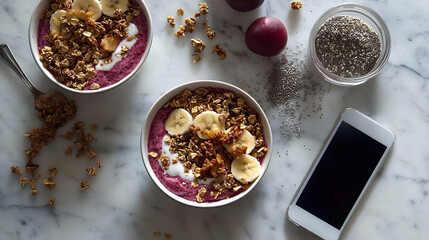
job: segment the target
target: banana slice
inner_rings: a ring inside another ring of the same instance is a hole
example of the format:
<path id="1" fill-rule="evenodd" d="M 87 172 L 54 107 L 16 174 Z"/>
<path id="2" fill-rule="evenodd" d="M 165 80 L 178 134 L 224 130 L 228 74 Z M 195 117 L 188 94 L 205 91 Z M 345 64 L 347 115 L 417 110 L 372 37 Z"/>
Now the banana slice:
<path id="1" fill-rule="evenodd" d="M 66 18 L 67 16 L 67 12 L 64 10 L 58 10 L 51 15 L 50 24 L 50 30 L 53 35 L 57 35 L 58 36 L 60 34 L 61 18 Z"/>
<path id="2" fill-rule="evenodd" d="M 220 133 L 225 131 L 225 127 L 224 124 L 219 121 L 219 114 L 213 111 L 205 111 L 196 116 L 196 117 L 193 122 L 194 126 L 198 129 L 197 134 L 201 139 L 210 139 L 214 137 Z"/>
<path id="3" fill-rule="evenodd" d="M 128 6 L 129 4 L 128 0 L 100 0 L 100 3 L 102 7 L 102 13 L 110 17 L 115 17 L 115 11 L 118 9 L 122 11 L 122 13 L 126 12 L 128 10 Z"/>
<path id="4" fill-rule="evenodd" d="M 255 138 L 250 132 L 243 128 L 242 133 L 233 143 L 229 144 L 222 144 L 229 153 L 234 153 L 235 151 L 235 149 L 240 148 L 246 147 L 246 151 L 245 154 L 248 154 L 254 149 L 255 145 Z M 228 133 L 232 128 L 232 127 L 228 129 L 226 133 Z"/>
<path id="5" fill-rule="evenodd" d="M 179 108 L 181 109 L 176 109 L 172 112 L 171 112 L 169 116 L 166 120 L 165 123 L 165 128 L 167 132 L 171 135 L 177 135 L 187 133 L 192 125 L 193 121 L 193 119 L 190 113 L 184 109 Z"/>
<path id="6" fill-rule="evenodd" d="M 236 179 L 240 182 L 244 184 L 251 182 L 253 182 L 261 173 L 261 167 L 260 163 L 257 159 L 252 156 L 244 154 L 243 154 L 233 160 L 231 164 L 231 172 Z"/>
<path id="7" fill-rule="evenodd" d="M 102 13 L 102 8 L 100 2 L 97 0 L 74 0 L 74 1 L 72 4 L 72 9 L 75 10 L 79 11 L 82 10 L 88 12 L 94 13 L 95 14 L 91 17 L 95 20 L 99 19 L 101 17 Z"/>

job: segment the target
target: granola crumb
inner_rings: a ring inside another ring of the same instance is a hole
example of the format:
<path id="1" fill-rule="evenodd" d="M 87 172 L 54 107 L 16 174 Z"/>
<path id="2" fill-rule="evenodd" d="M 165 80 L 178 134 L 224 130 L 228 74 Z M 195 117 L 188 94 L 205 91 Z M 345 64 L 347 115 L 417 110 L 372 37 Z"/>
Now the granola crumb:
<path id="1" fill-rule="evenodd" d="M 194 56 L 193 63 L 195 64 L 203 59 L 202 58 L 200 55 L 196 54 L 192 54 L 193 58 Z"/>
<path id="2" fill-rule="evenodd" d="M 218 58 L 223 61 L 225 58 L 226 60 L 226 51 L 218 46 L 220 46 L 220 44 L 216 44 L 218 45 L 213 46 L 212 50 L 212 54 L 216 54 L 220 57 Z"/>
<path id="3" fill-rule="evenodd" d="M 65 151 L 65 156 L 69 156 L 72 155 L 73 151 L 73 150 L 72 146 L 69 146 Z"/>
<path id="4" fill-rule="evenodd" d="M 200 7 L 199 12 L 194 14 L 195 17 L 200 17 L 207 14 L 209 11 L 207 3 L 201 3 L 201 2 L 197 5 Z"/>
<path id="5" fill-rule="evenodd" d="M 166 233 L 164 234 L 167 239 L 170 239 L 172 236 L 172 234 L 168 233 Z"/>
<path id="6" fill-rule="evenodd" d="M 215 38 L 216 34 L 216 32 L 210 28 L 207 28 L 205 29 L 207 37 L 211 40 L 213 40 Z"/>
<path id="7" fill-rule="evenodd" d="M 153 151 L 152 150 L 149 154 L 149 156 L 154 158 L 158 157 L 159 154 L 157 152 Z"/>
<path id="8" fill-rule="evenodd" d="M 100 168 L 102 167 L 102 162 L 100 161 L 97 162 L 97 167 Z"/>
<path id="9" fill-rule="evenodd" d="M 179 8 L 177 11 L 177 16 L 183 16 L 184 14 L 184 9 L 183 8 Z"/>
<path id="10" fill-rule="evenodd" d="M 175 26 L 174 20 L 175 20 L 173 16 L 167 16 L 166 19 L 167 19 L 167 23 L 169 24 L 171 28 L 174 28 Z"/>
<path id="11" fill-rule="evenodd" d="M 86 170 L 88 173 L 88 175 L 92 176 L 96 176 L 97 175 L 96 170 L 94 167 L 90 166 L 88 166 Z"/>
<path id="12" fill-rule="evenodd" d="M 95 90 L 100 88 L 100 85 L 97 83 L 93 83 L 90 85 L 90 89 L 93 90 Z"/>
<path id="13" fill-rule="evenodd" d="M 181 25 L 180 25 L 178 30 L 174 33 L 174 36 L 176 36 L 176 38 L 180 38 L 185 36 L 186 28 L 185 26 Z"/>
<path id="14" fill-rule="evenodd" d="M 191 183 L 191 186 L 195 188 L 198 187 L 198 183 L 197 180 L 193 180 Z"/>
<path id="15" fill-rule="evenodd" d="M 11 166 L 11 169 L 12 173 L 16 174 L 17 175 L 21 175 L 22 173 L 21 169 L 17 166 Z"/>
<path id="16" fill-rule="evenodd" d="M 37 195 L 38 194 L 38 190 L 36 189 L 32 189 L 30 193 L 32 195 Z"/>
<path id="17" fill-rule="evenodd" d="M 49 200 L 49 204 L 51 208 L 54 207 L 55 203 L 55 198 L 50 198 Z"/>
<path id="18" fill-rule="evenodd" d="M 42 182 L 47 188 L 51 190 L 52 189 L 56 187 L 56 185 L 52 177 L 50 177 L 48 178 L 43 180 Z"/>
<path id="19" fill-rule="evenodd" d="M 22 188 L 23 188 L 27 185 L 26 184 L 30 182 L 30 179 L 28 178 L 20 178 L 20 183 Z"/>
<path id="20" fill-rule="evenodd" d="M 80 186 L 81 187 L 80 191 L 82 192 L 89 188 L 89 186 L 88 181 L 81 181 Z"/>
<path id="21" fill-rule="evenodd" d="M 301 8 L 302 6 L 302 2 L 300 1 L 292 1 L 290 4 L 291 8 L 295 10 L 297 10 Z"/>
<path id="22" fill-rule="evenodd" d="M 203 52 L 203 51 L 205 48 L 206 47 L 204 43 L 201 39 L 190 39 L 191 43 L 194 48 L 194 52 L 199 52 L 199 53 Z"/>
<path id="23" fill-rule="evenodd" d="M 39 172 L 37 172 L 33 175 L 33 179 L 37 180 L 38 179 L 42 176 L 41 175 Z"/>
<path id="24" fill-rule="evenodd" d="M 98 130 L 99 127 L 97 126 L 99 125 L 93 124 L 90 126 L 90 129 L 96 131 L 94 130 Z"/>
<path id="25" fill-rule="evenodd" d="M 207 189 L 203 187 L 198 190 L 198 195 L 197 193 L 196 198 L 197 202 L 199 202 L 200 203 L 204 201 L 205 195 L 207 191 Z"/>
<path id="26" fill-rule="evenodd" d="M 152 234 L 156 237 L 157 237 L 161 235 L 161 232 L 157 231 Z"/>

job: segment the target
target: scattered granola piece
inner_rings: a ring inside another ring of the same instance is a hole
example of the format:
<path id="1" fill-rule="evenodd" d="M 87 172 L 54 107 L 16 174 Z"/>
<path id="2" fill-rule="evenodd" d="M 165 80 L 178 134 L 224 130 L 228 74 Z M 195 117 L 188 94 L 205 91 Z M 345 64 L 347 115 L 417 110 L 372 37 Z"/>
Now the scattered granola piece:
<path id="1" fill-rule="evenodd" d="M 50 177 L 48 178 L 43 180 L 42 182 L 48 189 L 52 189 L 56 187 L 56 185 L 52 177 Z"/>
<path id="2" fill-rule="evenodd" d="M 100 85 L 97 83 L 93 83 L 90 85 L 90 89 L 93 90 L 95 90 L 100 88 Z"/>
<path id="3" fill-rule="evenodd" d="M 190 40 L 195 52 L 202 52 L 205 48 L 206 47 L 204 43 L 201 39 L 192 39 Z"/>
<path id="4" fill-rule="evenodd" d="M 202 58 L 200 55 L 196 54 L 192 54 L 193 58 L 194 56 L 193 63 L 195 64 L 203 59 Z"/>
<path id="5" fill-rule="evenodd" d="M 49 204 L 51 208 L 54 207 L 55 203 L 55 198 L 50 198 L 49 200 Z"/>
<path id="6" fill-rule="evenodd" d="M 207 192 L 207 189 L 203 187 L 198 190 L 198 195 L 197 193 L 196 198 L 197 202 L 201 203 L 202 202 L 204 201 L 206 192 Z"/>
<path id="7" fill-rule="evenodd" d="M 210 28 L 207 28 L 205 29 L 207 37 L 211 40 L 213 40 L 215 38 L 216 34 L 216 32 Z"/>
<path id="8" fill-rule="evenodd" d="M 73 151 L 73 150 L 72 146 L 69 146 L 65 151 L 65 155 L 68 156 L 72 155 Z"/>
<path id="9" fill-rule="evenodd" d="M 186 18 L 185 21 L 186 27 L 185 25 L 186 31 L 187 31 L 191 33 L 195 31 L 195 27 L 194 27 L 196 23 L 196 20 L 195 19 L 191 17 L 192 18 Z"/>
<path id="10" fill-rule="evenodd" d="M 94 130 L 98 130 L 99 127 L 97 126 L 99 125 L 93 124 L 90 126 L 90 129 L 96 131 Z"/>
<path id="11" fill-rule="evenodd" d="M 33 176 L 34 179 L 36 180 L 40 178 L 41 176 L 42 175 L 38 172 L 36 172 Z"/>
<path id="12" fill-rule="evenodd" d="M 167 16 L 166 19 L 167 19 L 167 23 L 170 24 L 171 28 L 174 28 L 175 27 L 174 18 L 173 16 Z"/>
<path id="13" fill-rule="evenodd" d="M 297 10 L 301 8 L 302 6 L 302 2 L 300 1 L 292 1 L 290 4 L 292 9 Z"/>
<path id="14" fill-rule="evenodd" d="M 173 236 L 169 233 L 166 233 L 164 234 L 167 239 L 169 239 Z"/>
<path id="15" fill-rule="evenodd" d="M 96 150 L 92 149 L 86 152 L 86 156 L 88 159 L 92 159 L 96 158 L 98 153 L 97 152 Z"/>
<path id="16" fill-rule="evenodd" d="M 36 189 L 32 189 L 30 193 L 32 195 L 37 195 L 38 194 L 38 190 Z"/>
<path id="17" fill-rule="evenodd" d="M 81 181 L 80 185 L 81 187 L 81 192 L 82 192 L 87 189 L 89 188 L 89 186 L 88 181 Z"/>
<path id="18" fill-rule="evenodd" d="M 11 166 L 11 169 L 12 173 L 16 174 L 17 175 L 21 175 L 22 173 L 21 169 L 17 166 Z"/>
<path id="19" fill-rule="evenodd" d="M 100 168 L 102 167 L 102 162 L 101 161 L 97 161 L 97 167 Z"/>
<path id="20" fill-rule="evenodd" d="M 161 232 L 157 231 L 158 232 L 154 232 L 153 234 L 156 238 L 157 237 L 161 235 Z"/>
<path id="21" fill-rule="evenodd" d="M 201 3 L 201 2 L 197 5 L 200 7 L 199 12 L 194 14 L 195 17 L 201 17 L 202 15 L 206 15 L 209 11 L 207 3 Z"/>
<path id="22" fill-rule="evenodd" d="M 88 166 L 86 170 L 88 173 L 88 175 L 92 176 L 96 176 L 97 175 L 96 170 L 94 167 L 90 166 Z"/>
<path id="23" fill-rule="evenodd" d="M 28 178 L 20 178 L 20 183 L 23 189 L 25 187 L 26 185 L 26 184 L 30 182 L 30 179 Z"/>
<path id="24" fill-rule="evenodd" d="M 185 36 L 186 28 L 185 26 L 181 25 L 180 25 L 178 30 L 174 33 L 174 37 L 175 36 L 178 38 L 183 37 Z"/>
<path id="25" fill-rule="evenodd" d="M 177 16 L 183 16 L 184 14 L 184 9 L 183 8 L 179 8 L 177 11 Z"/>
<path id="26" fill-rule="evenodd" d="M 226 51 L 218 46 L 221 44 L 216 44 L 218 45 L 213 46 L 212 50 L 212 54 L 216 54 L 220 57 L 218 58 L 223 61 L 226 57 Z"/>

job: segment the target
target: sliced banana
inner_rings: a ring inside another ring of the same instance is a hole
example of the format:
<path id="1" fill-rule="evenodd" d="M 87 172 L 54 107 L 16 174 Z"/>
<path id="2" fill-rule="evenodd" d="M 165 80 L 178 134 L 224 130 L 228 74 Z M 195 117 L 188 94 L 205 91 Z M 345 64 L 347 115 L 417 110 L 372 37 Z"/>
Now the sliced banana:
<path id="1" fill-rule="evenodd" d="M 255 138 L 250 132 L 243 128 L 242 133 L 233 143 L 229 144 L 222 144 L 229 153 L 233 153 L 234 151 L 237 147 L 246 147 L 246 154 L 248 154 L 254 149 L 255 145 Z M 227 133 L 233 128 L 231 127 L 225 132 Z"/>
<path id="2" fill-rule="evenodd" d="M 101 17 L 102 13 L 102 8 L 100 2 L 97 0 L 74 0 L 72 4 L 72 9 L 75 10 L 79 11 L 82 10 L 88 12 L 94 13 L 95 14 L 91 17 L 95 20 L 99 19 Z"/>
<path id="3" fill-rule="evenodd" d="M 223 123 L 219 121 L 219 114 L 213 111 L 205 111 L 196 116 L 196 117 L 193 122 L 193 125 L 198 129 L 197 134 L 201 139 L 210 139 L 216 136 L 221 132 L 225 132 L 225 127 Z"/>
<path id="4" fill-rule="evenodd" d="M 165 124 L 165 128 L 167 132 L 171 135 L 177 135 L 184 134 L 188 132 L 193 123 L 193 119 L 190 113 L 184 109 L 180 108 L 179 108 L 170 113 L 169 117 L 166 119 Z"/>
<path id="5" fill-rule="evenodd" d="M 66 18 L 67 16 L 67 12 L 64 10 L 58 10 L 51 15 L 50 24 L 50 30 L 53 35 L 57 35 L 58 36 L 60 34 L 61 18 Z"/>
<path id="6" fill-rule="evenodd" d="M 231 164 L 231 172 L 236 179 L 240 182 L 244 184 L 252 182 L 261 174 L 261 167 L 260 163 L 257 159 L 252 156 L 244 154 L 243 154 L 233 160 Z"/>
<path id="7" fill-rule="evenodd" d="M 123 12 L 121 13 L 127 12 L 129 3 L 128 0 L 100 0 L 100 3 L 102 7 L 102 13 L 110 17 L 115 17 L 115 12 L 118 8 L 119 9 Z"/>

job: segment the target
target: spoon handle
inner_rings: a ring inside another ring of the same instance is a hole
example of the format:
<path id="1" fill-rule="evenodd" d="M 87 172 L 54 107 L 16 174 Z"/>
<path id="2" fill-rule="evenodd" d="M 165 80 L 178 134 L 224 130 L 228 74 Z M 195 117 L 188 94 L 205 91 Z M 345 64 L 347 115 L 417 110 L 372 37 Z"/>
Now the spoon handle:
<path id="1" fill-rule="evenodd" d="M 18 64 L 10 49 L 8 45 L 4 44 L 0 44 L 0 59 L 5 63 L 17 74 L 32 93 L 35 99 L 40 95 L 43 93 L 36 89 L 26 76 Z"/>

